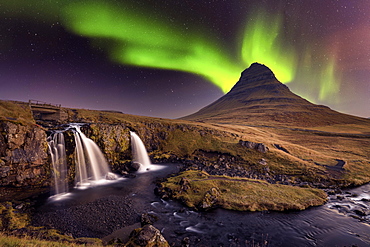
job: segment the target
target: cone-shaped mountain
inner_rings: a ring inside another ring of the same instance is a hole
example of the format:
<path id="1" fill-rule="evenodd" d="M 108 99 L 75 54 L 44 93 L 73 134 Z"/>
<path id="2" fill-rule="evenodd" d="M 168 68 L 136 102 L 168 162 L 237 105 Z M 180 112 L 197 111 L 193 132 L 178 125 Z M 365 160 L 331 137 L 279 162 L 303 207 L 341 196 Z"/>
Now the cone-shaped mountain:
<path id="1" fill-rule="evenodd" d="M 277 80 L 273 72 L 267 66 L 257 63 L 253 63 L 250 67 L 243 71 L 239 80 L 231 90 L 225 95 L 219 99 L 195 113 L 182 118 L 186 120 L 220 123 L 239 123 L 265 125 L 271 124 L 278 125 L 311 126 L 315 126 L 346 123 L 369 123 L 366 119 L 344 114 L 335 111 L 325 106 L 314 104 L 291 92 L 288 87 Z"/>

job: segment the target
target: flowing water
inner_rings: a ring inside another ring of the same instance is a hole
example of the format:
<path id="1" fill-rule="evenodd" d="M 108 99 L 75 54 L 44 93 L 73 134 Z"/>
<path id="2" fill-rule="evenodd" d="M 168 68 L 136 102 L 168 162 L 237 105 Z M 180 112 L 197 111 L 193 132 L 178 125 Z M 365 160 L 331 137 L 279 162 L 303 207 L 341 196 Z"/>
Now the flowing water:
<path id="1" fill-rule="evenodd" d="M 138 171 L 140 172 L 145 171 L 151 168 L 151 163 L 144 144 L 138 135 L 134 132 L 130 131 L 131 139 L 131 143 L 133 158 L 133 162 L 139 164 L 140 166 Z"/>
<path id="2" fill-rule="evenodd" d="M 81 130 L 79 125 L 71 125 L 75 130 L 74 134 L 76 146 L 75 151 L 75 159 L 77 172 L 75 180 L 76 187 L 85 188 L 93 183 L 99 183 L 100 180 L 105 180 L 107 175 L 111 174 L 108 164 L 103 154 L 95 142 L 87 137 Z"/>
<path id="3" fill-rule="evenodd" d="M 75 153 L 74 155 L 76 168 L 75 183 L 75 188 L 83 189 L 100 184 L 105 183 L 109 180 L 114 180 L 118 178 L 115 174 L 111 173 L 109 166 L 102 152 L 95 142 L 86 136 L 80 129 L 81 125 L 79 124 L 71 124 L 63 131 L 57 131 L 48 137 L 48 143 L 49 149 L 51 156 L 52 164 L 53 168 L 52 191 L 54 199 L 59 199 L 67 193 L 69 189 L 67 176 L 68 172 L 64 136 L 63 132 L 71 128 L 74 134 L 75 146 Z"/>
<path id="4" fill-rule="evenodd" d="M 188 208 L 175 201 L 165 201 L 154 195 L 154 181 L 158 178 L 163 178 L 174 172 L 178 172 L 180 168 L 176 164 L 158 165 L 151 164 L 143 143 L 135 133 L 131 132 L 131 139 L 134 163 L 140 164 L 140 168 L 134 177 L 126 178 L 118 178 L 110 172 L 108 165 L 102 153 L 96 144 L 82 133 L 79 125 L 70 125 L 74 130 L 74 135 L 76 146 L 75 152 L 76 174 L 76 187 L 67 194 L 66 176 L 67 170 L 64 145 L 63 132 L 57 132 L 49 138 L 49 147 L 52 158 L 54 174 L 55 193 L 61 196 L 57 199 L 40 199 L 38 207 L 33 219 L 33 225 L 47 225 L 77 237 L 99 237 L 106 241 L 116 238 L 120 238 L 126 242 L 131 231 L 135 228 L 140 227 L 140 215 L 144 213 L 155 215 L 158 219 L 154 224 L 169 242 L 172 246 L 334 246 L 370 246 L 370 184 L 338 194 L 331 193 L 328 203 L 322 206 L 310 208 L 304 211 L 278 212 L 240 212 L 218 209 L 205 212 L 197 212 Z M 79 191 L 75 188 L 85 188 Z"/>
<path id="5" fill-rule="evenodd" d="M 149 213 L 157 216 L 158 220 L 154 224 L 162 233 L 169 243 L 178 246 L 187 242 L 191 246 L 370 246 L 370 225 L 339 211 L 334 205 L 338 197 L 333 195 L 333 199 L 325 205 L 311 208 L 305 211 L 279 212 L 240 212 L 218 209 L 207 212 L 196 212 L 174 201 L 164 201 L 154 195 L 154 180 L 179 170 L 176 164 L 167 164 L 164 169 L 157 171 L 149 171 L 142 173 L 137 173 L 135 178 L 128 178 L 111 183 L 111 184 L 83 190 L 72 191 L 71 197 L 57 202 L 46 201 L 39 208 L 34 220 L 39 225 L 46 224 L 69 233 L 77 237 L 85 236 L 102 238 L 107 241 L 115 237 L 126 240 L 131 229 L 138 227 L 139 217 L 141 213 Z M 352 189 L 345 193 L 353 197 L 348 197 L 349 203 L 354 205 L 363 198 L 369 197 L 370 184 L 353 190 L 358 196 L 353 196 Z"/>
<path id="6" fill-rule="evenodd" d="M 48 145 L 51 157 L 51 162 L 53 167 L 52 171 L 53 175 L 52 183 L 53 185 L 53 192 L 55 195 L 60 194 L 60 195 L 64 194 L 68 192 L 67 175 L 67 162 L 65 146 L 64 137 L 63 132 L 59 131 L 48 137 Z"/>
<path id="7" fill-rule="evenodd" d="M 64 194 L 68 192 L 67 175 L 67 166 L 66 157 L 65 144 L 63 132 L 57 132 L 53 134 L 48 138 L 48 145 L 51 156 L 52 166 L 53 179 L 52 180 L 53 194 Z"/>

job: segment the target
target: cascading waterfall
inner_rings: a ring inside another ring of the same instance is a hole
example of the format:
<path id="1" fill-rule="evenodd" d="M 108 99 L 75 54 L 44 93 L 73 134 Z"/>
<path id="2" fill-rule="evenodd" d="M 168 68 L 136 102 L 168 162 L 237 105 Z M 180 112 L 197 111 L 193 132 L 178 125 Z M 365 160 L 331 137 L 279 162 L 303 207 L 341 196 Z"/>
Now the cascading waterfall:
<path id="1" fill-rule="evenodd" d="M 108 164 L 103 154 L 95 142 L 82 133 L 79 125 L 71 125 L 71 128 L 75 129 L 74 134 L 75 141 L 76 145 L 75 151 L 76 171 L 76 176 L 75 180 L 76 184 L 76 187 L 81 188 L 88 186 L 91 182 L 95 183 L 102 179 L 106 179 L 112 180 L 117 178 L 111 172 L 108 166 Z"/>
<path id="2" fill-rule="evenodd" d="M 91 185 L 103 183 L 108 180 L 114 180 L 118 179 L 118 176 L 111 172 L 107 162 L 103 154 L 95 142 L 87 137 L 82 132 L 80 128 L 80 124 L 71 124 L 68 128 L 62 131 L 57 131 L 48 137 L 48 145 L 51 155 L 53 176 L 52 185 L 53 198 L 60 198 L 68 192 L 68 180 L 67 175 L 68 171 L 64 136 L 63 132 L 69 129 L 73 130 L 75 143 L 75 161 L 76 167 L 75 184 L 76 188 L 84 189 Z"/>
<path id="3" fill-rule="evenodd" d="M 53 195 L 59 195 L 64 194 L 68 192 L 67 173 L 67 165 L 66 158 L 65 143 L 64 136 L 62 132 L 57 132 L 48 137 L 48 145 L 51 156 L 52 163 L 53 169 Z"/>
<path id="4" fill-rule="evenodd" d="M 150 166 L 151 168 L 151 163 L 145 147 L 142 141 L 138 135 L 134 132 L 130 131 L 131 139 L 131 144 L 133 155 L 133 162 L 136 163 L 140 164 L 140 166 L 138 171 L 144 171 L 149 170 Z"/>

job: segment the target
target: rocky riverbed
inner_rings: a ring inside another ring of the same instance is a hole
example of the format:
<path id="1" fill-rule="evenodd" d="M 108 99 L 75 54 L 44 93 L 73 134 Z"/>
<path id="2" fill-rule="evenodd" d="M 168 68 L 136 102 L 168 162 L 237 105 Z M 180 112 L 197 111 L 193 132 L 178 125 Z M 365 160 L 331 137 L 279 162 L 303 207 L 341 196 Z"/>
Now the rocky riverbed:
<path id="1" fill-rule="evenodd" d="M 130 197 L 124 196 L 108 195 L 107 197 L 101 198 L 87 203 L 68 207 L 64 207 L 63 203 L 53 203 L 53 205 L 46 204 L 45 206 L 38 209 L 38 212 L 34 218 L 33 223 L 36 226 L 46 226 L 57 229 L 68 235 L 79 238 L 82 237 L 86 237 L 101 238 L 108 235 L 114 231 L 133 224 L 139 221 L 139 213 L 136 209 Z M 49 207 L 50 205 L 52 208 L 45 209 L 45 207 Z"/>

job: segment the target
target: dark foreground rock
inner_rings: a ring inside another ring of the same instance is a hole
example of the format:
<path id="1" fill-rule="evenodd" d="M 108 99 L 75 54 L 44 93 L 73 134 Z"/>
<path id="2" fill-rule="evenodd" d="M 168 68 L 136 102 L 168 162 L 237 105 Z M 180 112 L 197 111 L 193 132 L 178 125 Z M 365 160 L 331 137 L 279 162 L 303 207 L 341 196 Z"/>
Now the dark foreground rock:
<path id="1" fill-rule="evenodd" d="M 137 247 L 141 246 L 150 247 L 168 247 L 170 246 L 166 240 L 162 235 L 158 229 L 148 223 L 141 228 L 135 229 L 130 235 L 130 240 L 124 245 L 127 247 Z"/>
<path id="2" fill-rule="evenodd" d="M 46 132 L 41 128 L 39 126 L 30 124 L 26 125 L 19 124 L 6 121 L 0 121 L 0 186 L 9 186 L 24 187 L 28 186 L 37 187 L 44 186 L 49 184 L 49 178 L 47 175 L 49 168 L 48 162 L 49 160 L 47 152 Z"/>

